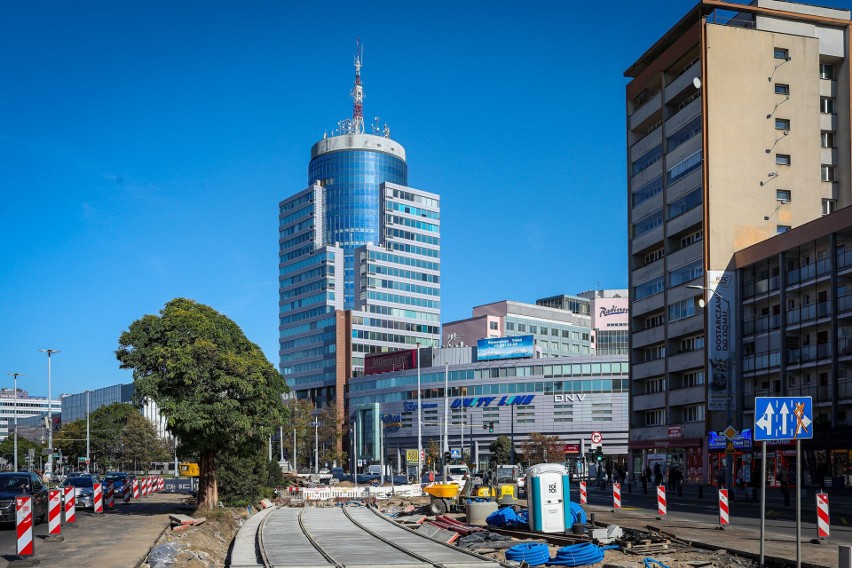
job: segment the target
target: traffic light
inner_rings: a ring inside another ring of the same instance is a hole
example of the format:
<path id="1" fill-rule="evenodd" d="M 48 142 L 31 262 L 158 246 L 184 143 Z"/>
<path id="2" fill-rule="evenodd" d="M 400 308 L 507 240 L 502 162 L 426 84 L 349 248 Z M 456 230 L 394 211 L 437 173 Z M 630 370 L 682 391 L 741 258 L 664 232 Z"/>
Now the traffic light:
<path id="1" fill-rule="evenodd" d="M 603 453 L 601 448 L 600 447 L 595 449 L 595 458 L 598 463 L 602 462 L 604 458 Z"/>
<path id="2" fill-rule="evenodd" d="M 493 433 L 494 429 L 494 421 L 489 421 L 488 425 L 488 429 L 489 433 Z"/>
<path id="3" fill-rule="evenodd" d="M 445 451 L 444 453 L 444 457 L 445 461 L 450 461 L 451 457 L 451 455 L 449 451 Z"/>

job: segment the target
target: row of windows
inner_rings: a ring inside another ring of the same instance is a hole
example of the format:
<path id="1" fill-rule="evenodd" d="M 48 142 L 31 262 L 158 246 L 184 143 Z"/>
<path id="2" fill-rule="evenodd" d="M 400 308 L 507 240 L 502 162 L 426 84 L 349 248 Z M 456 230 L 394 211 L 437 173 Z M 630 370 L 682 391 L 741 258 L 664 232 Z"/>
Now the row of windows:
<path id="1" fill-rule="evenodd" d="M 281 301 L 296 297 L 306 293 L 318 290 L 334 289 L 335 285 L 333 280 L 327 280 L 323 279 L 281 292 L 278 299 Z"/>
<path id="2" fill-rule="evenodd" d="M 328 344 L 308 349 L 301 349 L 295 352 L 280 354 L 280 364 L 291 363 L 301 360 L 310 358 L 321 357 L 335 353 L 336 349 L 336 343 L 333 342 Z"/>
<path id="3" fill-rule="evenodd" d="M 633 234 L 634 238 L 649 232 L 663 225 L 663 211 L 660 209 L 637 221 L 633 226 Z"/>
<path id="4" fill-rule="evenodd" d="M 314 206 L 312 202 L 309 206 L 304 208 L 293 212 L 279 218 L 279 227 L 283 227 L 299 219 L 304 218 L 312 218 L 312 214 L 314 213 Z"/>
<path id="5" fill-rule="evenodd" d="M 361 325 L 367 327 L 389 329 L 393 329 L 397 330 L 435 335 L 439 334 L 439 327 L 424 324 L 420 324 L 402 321 L 395 321 L 375 318 L 355 317 L 353 320 L 353 325 Z"/>
<path id="6" fill-rule="evenodd" d="M 703 261 L 699 259 L 688 264 L 669 271 L 669 286 L 673 287 L 698 278 L 704 274 Z"/>
<path id="7" fill-rule="evenodd" d="M 322 329 L 330 329 L 335 327 L 336 321 L 337 320 L 333 317 L 323 319 L 294 326 L 288 327 L 285 329 L 280 330 L 280 337 L 290 337 Z M 325 311 L 319 313 L 334 313 L 334 308 L 330 306 Z M 302 320 L 307 318 L 298 318 Z"/>
<path id="8" fill-rule="evenodd" d="M 423 286 L 399 281 L 374 278 L 367 278 L 367 286 L 371 288 L 377 288 L 393 290 L 397 290 L 405 292 L 434 296 L 440 296 L 440 289 L 427 286 Z"/>
<path id="9" fill-rule="evenodd" d="M 675 165 L 667 171 L 667 185 L 670 185 L 682 178 L 701 166 L 702 162 L 702 151 L 699 150 Z"/>
<path id="10" fill-rule="evenodd" d="M 440 215 L 437 211 L 415 207 L 394 201 L 389 200 L 384 203 L 386 203 L 386 210 L 398 211 L 404 213 L 428 218 L 438 220 Z"/>
<path id="11" fill-rule="evenodd" d="M 703 200 L 703 189 L 700 187 L 691 191 L 677 199 L 667 206 L 667 216 L 669 220 L 673 219 L 685 213 L 702 204 Z"/>
<path id="12" fill-rule="evenodd" d="M 314 249 L 312 245 L 308 245 L 292 251 L 279 255 L 280 262 L 284 262 L 295 259 L 300 257 L 311 253 Z M 287 267 L 288 271 L 291 267 Z"/>
<path id="13" fill-rule="evenodd" d="M 420 204 L 436 209 L 439 207 L 439 200 L 408 192 L 402 190 L 394 189 L 393 192 L 393 197 Z"/>
<path id="14" fill-rule="evenodd" d="M 662 144 L 659 144 L 645 153 L 632 163 L 631 174 L 634 176 L 643 171 L 662 158 Z"/>
<path id="15" fill-rule="evenodd" d="M 414 310 L 410 310 L 381 305 L 371 304 L 368 307 L 368 312 L 377 314 L 416 320 L 434 322 L 440 322 L 440 315 L 435 313 L 423 312 Z"/>
<path id="16" fill-rule="evenodd" d="M 335 273 L 335 269 L 334 265 L 329 265 L 327 266 L 322 266 L 303 272 L 298 273 L 286 278 L 281 278 L 279 284 L 282 289 L 297 283 L 327 276 L 333 276 Z"/>
<path id="17" fill-rule="evenodd" d="M 309 218 L 279 231 L 279 238 L 285 237 L 307 229 L 312 229 L 314 226 L 313 222 L 313 218 Z"/>
<path id="18" fill-rule="evenodd" d="M 634 300 L 639 300 L 661 292 L 664 290 L 664 279 L 662 275 L 638 284 L 634 286 L 634 292 L 633 296 Z"/>
<path id="19" fill-rule="evenodd" d="M 335 258 L 335 254 L 332 252 L 327 252 L 315 255 L 310 258 L 301 260 L 297 262 L 280 268 L 279 271 L 280 275 L 291 274 L 310 266 L 333 262 Z"/>
<path id="20" fill-rule="evenodd" d="M 387 229 L 388 238 L 400 238 L 412 241 L 436 245 L 440 245 L 440 239 L 437 237 L 412 232 L 394 228 Z"/>
<path id="21" fill-rule="evenodd" d="M 330 343 L 334 343 L 336 335 L 334 331 L 332 330 L 295 339 L 279 342 L 279 349 L 283 351 L 307 346 L 316 344 L 319 345 Z"/>
<path id="22" fill-rule="evenodd" d="M 583 393 L 609 393 L 628 392 L 629 380 L 611 379 L 613 380 L 591 380 L 551 382 L 531 382 L 475 385 L 464 387 L 449 387 L 449 397 L 472 396 L 505 395 L 532 393 L 540 393 L 545 395 Z M 443 388 L 427 389 L 421 389 L 421 398 L 444 398 Z M 406 400 L 416 400 L 418 391 L 414 390 L 404 393 Z"/>
<path id="23" fill-rule="evenodd" d="M 411 280 L 416 280 L 438 284 L 441 276 L 435 274 L 400 269 L 381 265 L 371 264 L 370 263 L 368 272 L 371 274 L 388 275 Z"/>
<path id="24" fill-rule="evenodd" d="M 317 304 L 329 301 L 333 301 L 335 296 L 334 292 L 325 292 L 290 302 L 280 304 L 280 313 L 287 312 Z"/>
<path id="25" fill-rule="evenodd" d="M 695 314 L 695 302 L 693 298 L 689 298 L 678 302 L 677 302 L 668 306 L 668 321 L 672 322 L 689 317 Z"/>
<path id="26" fill-rule="evenodd" d="M 692 138 L 698 135 L 702 132 L 702 118 L 699 114 L 684 125 L 667 138 L 667 151 L 670 152 Z"/>
<path id="27" fill-rule="evenodd" d="M 517 324 L 517 331 L 522 332 L 527 332 L 527 327 L 529 327 L 529 333 L 547 336 L 548 334 L 555 337 L 559 337 L 560 335 L 564 338 L 579 340 L 589 341 L 589 333 L 568 330 L 564 329 L 560 330 L 555 328 L 549 328 L 542 326 L 511 322 L 506 322 L 506 329 L 510 331 L 514 331 Z"/>
<path id="28" fill-rule="evenodd" d="M 282 214 L 306 203 L 313 203 L 313 192 L 308 192 L 303 195 L 293 199 L 281 204 L 279 211 L 281 215 Z"/>
<path id="29" fill-rule="evenodd" d="M 440 255 L 440 250 L 436 249 L 417 246 L 404 243 L 394 242 L 392 241 L 387 244 L 388 248 L 397 251 L 431 257 L 438 258 Z"/>
<path id="30" fill-rule="evenodd" d="M 662 176 L 659 176 L 648 182 L 638 189 L 632 194 L 632 205 L 634 207 L 662 192 L 663 187 Z"/>
<path id="31" fill-rule="evenodd" d="M 334 306 L 321 306 L 313 309 L 303 311 L 279 318 L 279 326 L 286 326 L 297 321 L 299 321 L 315 317 L 328 313 L 334 312 Z"/>
<path id="32" fill-rule="evenodd" d="M 432 232 L 439 232 L 441 228 L 437 225 L 423 221 L 395 215 L 386 215 L 386 222 L 389 224 L 397 224 L 421 230 Z"/>
<path id="33" fill-rule="evenodd" d="M 352 339 L 358 339 L 376 341 L 387 343 L 406 344 L 413 345 L 424 342 L 421 338 L 408 335 L 400 335 L 387 333 L 353 329 L 352 334 Z"/>
<path id="34" fill-rule="evenodd" d="M 370 250 L 369 255 L 369 259 L 376 261 L 415 267 L 435 271 L 440 271 L 440 263 L 415 258 L 408 256 L 404 256 L 374 251 Z"/>
<path id="35" fill-rule="evenodd" d="M 367 294 L 367 298 L 374 300 L 403 305 L 411 305 L 428 308 L 436 309 L 440 309 L 440 302 L 438 301 L 398 295 L 379 292 L 369 291 Z"/>

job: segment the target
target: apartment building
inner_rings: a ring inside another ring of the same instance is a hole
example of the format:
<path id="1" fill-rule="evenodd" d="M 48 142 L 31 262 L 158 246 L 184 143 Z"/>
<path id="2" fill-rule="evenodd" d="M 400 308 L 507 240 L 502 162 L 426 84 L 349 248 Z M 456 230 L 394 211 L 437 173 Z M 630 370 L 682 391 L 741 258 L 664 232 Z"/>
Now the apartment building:
<path id="1" fill-rule="evenodd" d="M 633 472 L 642 471 L 650 456 L 680 465 L 690 482 L 707 482 L 715 479 L 708 434 L 730 426 L 743 430 L 742 388 L 736 363 L 739 289 L 733 253 L 850 204 L 850 134 L 849 11 L 771 0 L 757 0 L 749 4 L 701 0 L 625 72 L 627 109 L 631 400 L 630 465 Z"/>

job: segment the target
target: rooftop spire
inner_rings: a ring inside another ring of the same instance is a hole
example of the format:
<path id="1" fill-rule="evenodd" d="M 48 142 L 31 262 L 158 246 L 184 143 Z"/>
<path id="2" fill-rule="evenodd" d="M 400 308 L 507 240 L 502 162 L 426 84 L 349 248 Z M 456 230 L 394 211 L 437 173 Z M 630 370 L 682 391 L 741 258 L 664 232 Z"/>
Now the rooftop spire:
<path id="1" fill-rule="evenodd" d="M 362 64 L 363 54 L 363 48 L 360 42 L 360 39 L 356 39 L 356 48 L 354 57 L 355 75 L 355 83 L 351 93 L 353 103 L 352 132 L 358 134 L 364 133 L 363 104 L 363 100 L 364 96 L 360 72 Z"/>

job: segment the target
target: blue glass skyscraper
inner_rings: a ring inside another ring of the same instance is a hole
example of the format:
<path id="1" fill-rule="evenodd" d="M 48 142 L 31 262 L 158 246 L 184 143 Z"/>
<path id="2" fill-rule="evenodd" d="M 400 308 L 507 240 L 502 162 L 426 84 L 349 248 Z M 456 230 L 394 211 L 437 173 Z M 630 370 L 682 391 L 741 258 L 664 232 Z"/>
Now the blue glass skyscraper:
<path id="1" fill-rule="evenodd" d="M 363 372 L 365 354 L 440 345 L 440 201 L 438 195 L 409 187 L 405 148 L 390 138 L 388 129 L 372 128 L 372 135 L 364 132 L 361 108 L 360 59 L 356 58 L 353 118 L 342 121 L 336 131 L 312 146 L 307 187 L 279 203 L 279 346 L 280 368 L 296 397 L 312 400 L 317 408 L 334 404 L 344 413 L 344 395 L 348 379 Z"/>

